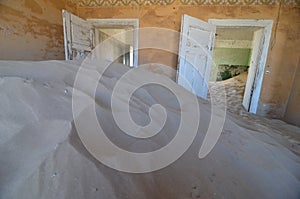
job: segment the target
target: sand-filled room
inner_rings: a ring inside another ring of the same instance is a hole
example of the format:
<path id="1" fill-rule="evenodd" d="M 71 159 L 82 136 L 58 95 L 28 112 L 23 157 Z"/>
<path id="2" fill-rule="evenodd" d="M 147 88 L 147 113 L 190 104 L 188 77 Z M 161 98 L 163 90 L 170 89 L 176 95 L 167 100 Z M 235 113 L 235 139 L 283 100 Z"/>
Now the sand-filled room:
<path id="1" fill-rule="evenodd" d="M 300 199 L 300 0 L 0 0 L 0 199 Z"/>

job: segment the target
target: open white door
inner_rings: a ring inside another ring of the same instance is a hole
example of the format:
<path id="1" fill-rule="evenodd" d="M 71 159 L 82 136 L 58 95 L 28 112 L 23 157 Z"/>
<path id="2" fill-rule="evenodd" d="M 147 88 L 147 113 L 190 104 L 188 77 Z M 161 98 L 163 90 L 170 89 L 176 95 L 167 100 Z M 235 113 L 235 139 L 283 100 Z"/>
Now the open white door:
<path id="1" fill-rule="evenodd" d="M 261 29 L 254 32 L 253 43 L 253 48 L 250 60 L 250 65 L 248 73 L 244 96 L 243 99 L 243 105 L 246 110 L 253 113 L 257 112 L 252 109 L 251 111 L 251 103 L 254 102 L 252 98 L 256 97 L 253 95 L 255 88 L 257 85 L 257 77 L 259 72 L 258 67 L 261 63 L 262 59 L 262 54 L 264 42 L 264 34 L 263 29 Z"/>
<path id="2" fill-rule="evenodd" d="M 179 53 L 177 75 L 177 83 L 205 100 L 207 98 L 208 88 L 208 84 L 210 73 L 210 69 L 212 61 L 212 57 L 214 41 L 216 30 L 216 26 L 205 22 L 187 15 L 183 15 L 182 18 L 181 31 L 181 35 L 179 49 Z"/>
<path id="3" fill-rule="evenodd" d="M 65 55 L 65 59 L 68 60 L 78 60 L 83 59 L 85 58 L 87 54 L 91 52 L 95 45 L 94 38 L 94 29 L 93 25 L 89 22 L 83 19 L 64 10 L 63 11 L 63 21 L 64 33 Z"/>

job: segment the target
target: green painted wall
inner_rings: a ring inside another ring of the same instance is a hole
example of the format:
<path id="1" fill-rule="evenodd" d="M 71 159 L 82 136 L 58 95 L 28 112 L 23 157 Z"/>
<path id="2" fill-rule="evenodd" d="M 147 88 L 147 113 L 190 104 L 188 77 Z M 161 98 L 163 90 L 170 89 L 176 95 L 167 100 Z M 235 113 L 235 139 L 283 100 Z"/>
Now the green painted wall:
<path id="1" fill-rule="evenodd" d="M 216 48 L 214 49 L 213 60 L 216 65 L 242 65 L 246 66 L 249 65 L 249 61 L 251 53 L 251 49 L 232 48 Z"/>
<path id="2" fill-rule="evenodd" d="M 213 61 L 213 63 L 211 67 L 210 81 L 216 81 L 217 78 L 218 68 L 219 65 L 232 65 L 249 66 L 249 64 L 251 56 L 251 50 L 253 49 L 232 48 L 214 48 Z"/>

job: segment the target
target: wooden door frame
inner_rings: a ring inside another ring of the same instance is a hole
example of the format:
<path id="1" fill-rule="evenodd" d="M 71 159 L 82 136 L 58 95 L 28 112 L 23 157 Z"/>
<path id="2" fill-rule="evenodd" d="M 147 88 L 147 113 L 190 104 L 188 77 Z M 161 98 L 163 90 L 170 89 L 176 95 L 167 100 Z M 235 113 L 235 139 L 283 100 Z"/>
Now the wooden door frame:
<path id="1" fill-rule="evenodd" d="M 256 85 L 253 91 L 250 107 L 249 112 L 256 114 L 259 103 L 260 96 L 265 67 L 268 53 L 269 45 L 271 37 L 273 22 L 273 20 L 262 20 L 240 19 L 209 19 L 208 22 L 218 27 L 256 27 L 263 28 L 264 30 L 264 39 L 262 52 L 261 57 L 261 59 L 258 66 L 256 70 L 258 70 L 257 75 L 256 75 L 254 84 L 256 84 Z"/>
<path id="2" fill-rule="evenodd" d="M 92 18 L 88 18 L 90 19 L 85 19 L 89 22 L 96 28 L 100 28 L 99 27 L 103 28 L 107 27 L 111 28 L 118 27 L 133 27 L 133 67 L 137 68 L 138 66 L 138 41 L 139 35 L 138 37 L 139 31 L 139 19 L 134 18 L 126 19 L 108 19 Z"/>

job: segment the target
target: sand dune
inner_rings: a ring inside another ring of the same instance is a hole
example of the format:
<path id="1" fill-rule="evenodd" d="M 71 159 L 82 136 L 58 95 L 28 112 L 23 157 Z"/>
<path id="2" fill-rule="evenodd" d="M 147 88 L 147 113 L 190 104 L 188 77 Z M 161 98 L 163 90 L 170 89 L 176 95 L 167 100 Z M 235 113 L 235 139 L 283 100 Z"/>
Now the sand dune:
<path id="1" fill-rule="evenodd" d="M 198 159 L 198 153 L 210 120 L 210 103 L 199 99 L 198 104 L 201 114 L 198 133 L 192 145 L 179 159 L 169 166 L 154 172 L 142 174 L 130 174 L 114 170 L 102 164 L 89 153 L 80 140 L 74 124 L 72 112 L 72 89 L 79 63 L 54 61 L 40 62 L 10 62 L 0 61 L 0 194 L 0 198 L 8 199 L 13 198 L 27 199 L 40 198 L 93 198 L 116 199 L 135 198 L 150 199 L 225 198 L 274 198 L 300 198 L 300 129 L 278 120 L 273 120 L 252 115 L 245 112 L 240 105 L 235 104 L 241 97 L 227 101 L 230 104 L 221 136 L 213 150 L 203 159 Z M 154 136 L 147 141 L 135 139 L 120 134 L 117 129 L 111 117 L 110 96 L 116 82 L 129 69 L 121 65 L 114 64 L 104 74 L 97 89 L 96 98 L 96 109 L 99 121 L 108 131 L 108 137 L 122 147 L 134 151 L 142 151 L 160 147 L 170 141 L 173 137 L 179 122 L 179 109 L 178 104 L 171 100 L 174 96 L 165 89 L 157 85 L 145 87 L 136 93 L 131 103 L 134 119 L 139 125 L 145 125 L 149 119 L 148 110 L 151 105 L 158 103 L 164 105 L 170 118 L 158 136 Z M 226 81 L 225 84 L 235 84 L 239 90 L 227 89 L 228 95 L 230 92 L 241 93 L 242 85 L 237 84 L 238 78 Z M 179 93 L 190 95 L 182 88 L 173 83 Z M 160 78 L 166 77 L 146 71 L 145 75 Z M 218 85 L 211 85 L 213 92 L 217 92 Z M 93 79 L 93 73 L 87 72 L 87 76 Z M 128 85 L 135 83 L 127 80 Z M 140 76 L 141 81 L 146 77 Z"/>

